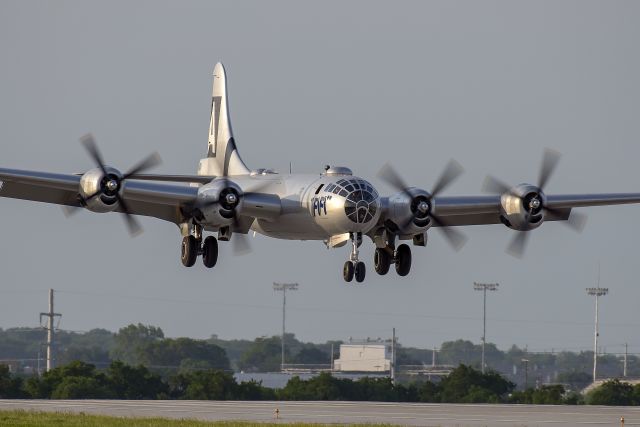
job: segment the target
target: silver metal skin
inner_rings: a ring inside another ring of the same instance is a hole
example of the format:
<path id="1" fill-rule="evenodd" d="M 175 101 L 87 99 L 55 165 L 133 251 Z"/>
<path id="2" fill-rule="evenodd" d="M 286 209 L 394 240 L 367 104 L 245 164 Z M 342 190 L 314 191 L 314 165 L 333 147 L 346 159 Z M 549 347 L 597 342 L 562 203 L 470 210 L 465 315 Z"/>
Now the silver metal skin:
<path id="1" fill-rule="evenodd" d="M 412 239 L 416 246 L 426 245 L 426 232 L 432 227 L 454 227 L 472 225 L 503 224 L 516 230 L 529 231 L 539 227 L 545 221 L 568 221 L 573 208 L 606 205 L 640 203 L 640 193 L 626 193 L 563 195 L 546 195 L 542 190 L 558 158 L 549 155 L 538 185 L 522 184 L 488 196 L 434 196 L 421 188 L 411 187 L 384 197 L 369 181 L 353 175 L 349 168 L 341 166 L 327 167 L 312 174 L 280 174 L 268 169 L 249 169 L 241 159 L 232 131 L 229 115 L 226 74 L 222 63 L 215 66 L 206 157 L 199 162 L 197 175 L 161 175 L 129 173 L 125 177 L 116 169 L 109 167 L 92 169 L 81 175 L 26 171 L 0 168 L 0 197 L 38 201 L 72 207 L 84 207 L 93 212 L 120 212 L 157 218 L 176 224 L 184 236 L 191 235 L 198 240 L 202 239 L 202 232 L 217 232 L 227 240 L 234 234 L 247 234 L 250 230 L 278 239 L 323 241 L 328 247 L 340 247 L 351 241 L 351 258 L 357 260 L 360 236 L 368 236 L 378 248 L 388 250 L 393 262 L 396 239 Z"/>

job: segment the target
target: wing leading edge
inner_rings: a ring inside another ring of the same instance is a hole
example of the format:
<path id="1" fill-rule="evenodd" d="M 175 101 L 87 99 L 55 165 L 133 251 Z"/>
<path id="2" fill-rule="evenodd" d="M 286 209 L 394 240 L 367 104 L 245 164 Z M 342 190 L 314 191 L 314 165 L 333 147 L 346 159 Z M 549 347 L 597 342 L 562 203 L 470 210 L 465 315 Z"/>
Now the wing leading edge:
<path id="1" fill-rule="evenodd" d="M 0 168 L 0 197 L 19 199 L 76 207 L 81 207 L 78 197 L 79 186 L 81 177 L 77 175 L 6 169 Z M 178 224 L 185 221 L 182 211 L 194 203 L 197 196 L 198 188 L 184 185 L 176 185 L 152 182 L 138 182 L 130 180 L 125 183 L 123 190 L 123 197 L 133 214 L 153 217 Z"/>
<path id="2" fill-rule="evenodd" d="M 439 197 L 434 200 L 435 212 L 446 221 L 444 225 L 451 226 L 500 224 L 501 203 L 501 196 L 496 195 L 490 196 L 469 196 Z M 640 193 L 605 193 L 603 194 L 547 195 L 547 206 L 552 208 L 555 212 L 548 212 L 545 218 L 546 221 L 560 221 L 568 219 L 572 208 L 640 203 Z"/>

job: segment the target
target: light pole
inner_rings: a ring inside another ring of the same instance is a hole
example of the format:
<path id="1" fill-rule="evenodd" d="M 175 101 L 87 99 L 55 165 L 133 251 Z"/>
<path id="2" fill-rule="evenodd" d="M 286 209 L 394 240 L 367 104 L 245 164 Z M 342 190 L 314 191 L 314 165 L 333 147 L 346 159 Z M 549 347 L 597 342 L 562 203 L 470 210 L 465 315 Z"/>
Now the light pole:
<path id="1" fill-rule="evenodd" d="M 527 390 L 528 386 L 528 366 L 529 360 L 524 358 L 521 360 L 524 365 L 525 365 L 525 385 L 524 390 Z"/>
<path id="2" fill-rule="evenodd" d="M 586 288 L 587 294 L 591 296 L 595 296 L 595 319 L 594 342 L 593 377 L 593 381 L 596 382 L 597 368 L 597 347 L 599 334 L 598 321 L 598 300 L 600 296 L 605 296 L 608 292 L 608 288 L 602 288 L 598 286 L 594 288 Z"/>
<path id="3" fill-rule="evenodd" d="M 487 290 L 493 291 L 497 291 L 499 284 L 497 283 L 480 283 L 474 282 L 474 290 L 479 291 L 483 291 L 483 325 L 482 348 L 482 358 L 481 371 L 484 375 L 485 371 L 485 354 L 486 332 L 486 294 Z"/>
<path id="4" fill-rule="evenodd" d="M 274 291 L 282 291 L 283 295 L 282 318 L 282 326 L 281 349 L 281 370 L 283 370 L 285 361 L 285 327 L 286 305 L 286 293 L 288 289 L 292 291 L 298 289 L 298 283 L 275 283 L 274 281 L 273 286 Z"/>

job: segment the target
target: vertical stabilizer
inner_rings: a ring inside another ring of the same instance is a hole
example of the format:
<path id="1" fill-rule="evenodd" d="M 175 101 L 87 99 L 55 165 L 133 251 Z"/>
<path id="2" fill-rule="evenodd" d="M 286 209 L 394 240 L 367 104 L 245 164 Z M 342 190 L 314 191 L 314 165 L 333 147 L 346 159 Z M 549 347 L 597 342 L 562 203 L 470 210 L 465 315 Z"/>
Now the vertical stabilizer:
<path id="1" fill-rule="evenodd" d="M 198 171 L 198 175 L 231 176 L 249 174 L 250 170 L 246 166 L 239 155 L 233 135 L 229 115 L 226 75 L 223 63 L 217 63 L 213 71 L 213 87 L 210 124 L 209 129 L 207 158 L 201 160 Z"/>

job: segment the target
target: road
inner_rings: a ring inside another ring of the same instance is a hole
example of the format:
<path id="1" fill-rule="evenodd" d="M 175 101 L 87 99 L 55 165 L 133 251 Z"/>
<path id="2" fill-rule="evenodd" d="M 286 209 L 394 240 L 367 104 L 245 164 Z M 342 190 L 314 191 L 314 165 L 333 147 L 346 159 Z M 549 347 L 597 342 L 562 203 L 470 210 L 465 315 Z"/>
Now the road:
<path id="1" fill-rule="evenodd" d="M 280 410 L 280 420 L 286 422 L 341 423 L 381 423 L 416 426 L 460 427 L 465 426 L 505 426 L 524 427 L 561 425 L 566 426 L 620 426 L 620 416 L 625 417 L 625 426 L 640 426 L 640 407 L 564 406 L 458 404 L 424 404 L 357 402 L 249 402 L 195 401 L 132 401 L 110 400 L 0 400 L 0 410 L 18 409 L 65 412 L 80 412 L 125 417 L 157 417 L 214 420 L 273 421 L 276 408 Z"/>

